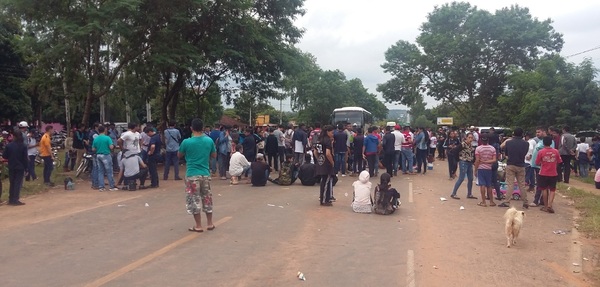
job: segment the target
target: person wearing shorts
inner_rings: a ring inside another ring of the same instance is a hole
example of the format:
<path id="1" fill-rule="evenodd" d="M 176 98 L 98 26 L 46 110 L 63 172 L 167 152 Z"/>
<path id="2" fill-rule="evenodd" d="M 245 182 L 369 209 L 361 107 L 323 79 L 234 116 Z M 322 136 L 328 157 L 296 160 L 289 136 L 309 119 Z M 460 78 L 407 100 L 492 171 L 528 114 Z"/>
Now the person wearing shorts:
<path id="1" fill-rule="evenodd" d="M 478 206 L 486 207 L 486 192 L 490 202 L 490 206 L 496 206 L 493 200 L 492 187 L 494 185 L 492 181 L 492 164 L 496 162 L 496 151 L 494 147 L 488 144 L 489 139 L 487 134 L 481 135 L 481 140 L 482 144 L 478 146 L 475 150 L 475 168 L 477 172 L 477 184 L 480 188 L 480 190 L 482 201 L 478 203 Z"/>
<path id="2" fill-rule="evenodd" d="M 540 166 L 540 171 L 538 181 L 538 188 L 542 190 L 542 197 L 544 205 L 540 210 L 550 213 L 554 213 L 552 206 L 555 194 L 558 177 L 557 166 L 563 162 L 557 149 L 551 147 L 552 141 L 552 137 L 548 136 L 543 138 L 544 148 L 539 151 L 536 157 L 535 162 L 537 166 Z"/>
<path id="3" fill-rule="evenodd" d="M 185 180 L 186 204 L 187 213 L 194 215 L 195 225 L 187 230 L 194 232 L 203 232 L 203 228 L 201 222 L 201 213 L 203 210 L 207 218 L 207 230 L 214 230 L 215 226 L 212 221 L 213 216 L 213 203 L 210 185 L 211 173 L 210 175 L 209 164 L 211 158 L 216 158 L 216 149 L 213 140 L 203 133 L 203 122 L 196 118 L 191 121 L 192 137 L 184 140 L 179 147 L 178 157 L 186 159 L 186 176 Z"/>

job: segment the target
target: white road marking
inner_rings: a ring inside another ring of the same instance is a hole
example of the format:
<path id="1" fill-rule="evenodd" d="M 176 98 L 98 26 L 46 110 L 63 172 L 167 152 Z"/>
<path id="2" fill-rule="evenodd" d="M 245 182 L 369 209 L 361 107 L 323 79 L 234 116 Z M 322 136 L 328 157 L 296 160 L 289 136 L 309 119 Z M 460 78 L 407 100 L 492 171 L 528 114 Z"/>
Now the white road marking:
<path id="1" fill-rule="evenodd" d="M 408 250 L 407 253 L 407 287 L 415 287 L 416 285 L 415 281 L 414 262 L 414 251 L 412 250 Z"/>
<path id="2" fill-rule="evenodd" d="M 408 199 L 410 203 L 413 203 L 413 183 L 411 182 L 409 182 L 409 199 Z"/>

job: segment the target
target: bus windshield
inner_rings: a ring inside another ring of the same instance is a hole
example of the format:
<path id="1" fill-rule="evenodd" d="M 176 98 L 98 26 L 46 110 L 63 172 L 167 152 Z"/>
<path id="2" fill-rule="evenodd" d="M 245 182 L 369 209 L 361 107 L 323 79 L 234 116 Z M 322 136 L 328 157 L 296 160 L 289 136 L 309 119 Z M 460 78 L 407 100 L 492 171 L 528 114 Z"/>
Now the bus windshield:
<path id="1" fill-rule="evenodd" d="M 356 123 L 357 125 L 362 127 L 363 125 L 363 112 L 361 111 L 338 111 L 340 112 L 335 112 L 333 116 L 333 120 L 334 124 L 338 124 L 340 123 L 344 124 L 348 123 L 352 124 Z"/>

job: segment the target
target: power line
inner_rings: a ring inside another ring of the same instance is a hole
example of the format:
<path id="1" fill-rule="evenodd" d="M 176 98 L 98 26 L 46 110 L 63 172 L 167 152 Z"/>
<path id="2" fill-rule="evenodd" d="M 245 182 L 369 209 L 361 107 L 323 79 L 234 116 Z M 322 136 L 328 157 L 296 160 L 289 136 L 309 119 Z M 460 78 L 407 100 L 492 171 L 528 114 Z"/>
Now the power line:
<path id="1" fill-rule="evenodd" d="M 595 50 L 600 49 L 600 46 L 598 46 L 593 48 L 592 48 L 584 51 L 573 54 L 566 56 L 564 57 L 567 58 L 568 58 L 579 55 L 590 52 Z"/>

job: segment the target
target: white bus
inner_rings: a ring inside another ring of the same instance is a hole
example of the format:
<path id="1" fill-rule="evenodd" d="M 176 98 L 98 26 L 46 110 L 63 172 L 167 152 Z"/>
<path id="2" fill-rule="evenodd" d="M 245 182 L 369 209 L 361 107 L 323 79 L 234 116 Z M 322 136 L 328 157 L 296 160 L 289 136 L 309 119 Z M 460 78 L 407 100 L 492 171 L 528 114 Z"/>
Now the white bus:
<path id="1" fill-rule="evenodd" d="M 373 117 L 371 113 L 365 109 L 360 107 L 345 107 L 341 108 L 335 109 L 334 110 L 331 116 L 331 123 L 335 126 L 340 123 L 345 124 L 349 123 L 365 130 L 371 125 L 373 121 Z"/>

